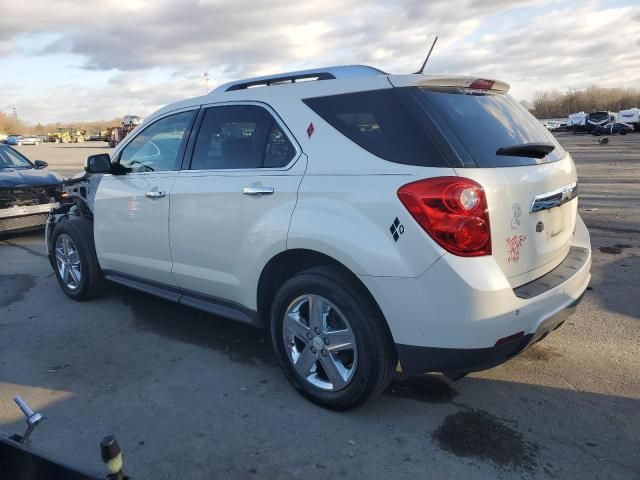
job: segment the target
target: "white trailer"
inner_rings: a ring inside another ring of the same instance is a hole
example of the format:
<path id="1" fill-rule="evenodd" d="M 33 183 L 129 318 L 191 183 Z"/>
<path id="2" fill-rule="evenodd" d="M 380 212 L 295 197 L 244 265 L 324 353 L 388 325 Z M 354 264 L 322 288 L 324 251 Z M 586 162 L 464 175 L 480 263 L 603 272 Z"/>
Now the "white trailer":
<path id="1" fill-rule="evenodd" d="M 569 115 L 568 118 L 567 126 L 584 126 L 586 122 L 587 115 L 586 113 L 582 111 L 583 112 L 574 113 Z"/>
<path id="2" fill-rule="evenodd" d="M 618 114 L 617 122 L 626 123 L 633 126 L 635 131 L 640 131 L 640 108 L 629 108 L 631 109 L 621 110 Z"/>
<path id="3" fill-rule="evenodd" d="M 575 132 L 581 130 L 585 130 L 586 128 L 587 113 L 582 111 L 577 113 L 569 114 L 567 122 L 567 128 Z"/>

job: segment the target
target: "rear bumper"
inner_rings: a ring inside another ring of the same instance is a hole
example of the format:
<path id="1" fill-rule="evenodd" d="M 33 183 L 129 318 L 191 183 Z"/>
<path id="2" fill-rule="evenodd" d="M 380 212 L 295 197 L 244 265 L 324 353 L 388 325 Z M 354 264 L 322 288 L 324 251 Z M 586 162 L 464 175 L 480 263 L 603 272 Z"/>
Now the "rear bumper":
<path id="1" fill-rule="evenodd" d="M 401 369 L 407 373 L 442 372 L 466 372 L 486 369 L 504 362 L 546 335 L 571 314 L 582 297 L 590 281 L 591 253 L 589 234 L 582 220 L 578 217 L 569 255 L 564 261 L 548 274 L 529 284 L 515 289 L 510 285 L 496 261 L 491 257 L 464 258 L 446 255 L 438 260 L 421 276 L 413 278 L 385 277 L 359 277 L 371 292 L 386 318 L 397 348 Z"/>
<path id="2" fill-rule="evenodd" d="M 396 348 L 403 373 L 410 374 L 419 374 L 432 371 L 443 372 L 455 378 L 471 372 L 485 370 L 500 365 L 520 353 L 533 344 L 545 338 L 547 334 L 561 326 L 568 317 L 572 314 L 583 297 L 582 296 L 566 308 L 545 320 L 535 333 L 530 333 L 492 347 L 471 349 L 440 348 L 434 347 L 423 347 L 410 345 L 396 344 Z"/>

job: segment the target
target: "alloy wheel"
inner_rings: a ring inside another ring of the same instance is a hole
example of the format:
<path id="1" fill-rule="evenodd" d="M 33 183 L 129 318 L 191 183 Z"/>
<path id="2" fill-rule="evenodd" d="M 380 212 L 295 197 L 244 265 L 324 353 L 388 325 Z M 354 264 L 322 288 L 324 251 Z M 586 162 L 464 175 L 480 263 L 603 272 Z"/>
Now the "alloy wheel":
<path id="1" fill-rule="evenodd" d="M 324 297 L 313 294 L 297 297 L 286 310 L 283 321 L 283 339 L 288 359 L 299 375 L 312 385 L 326 391 L 337 391 L 346 387 L 353 378 L 358 363 L 358 351 L 353 331 L 346 318 L 336 306 Z"/>
<path id="2" fill-rule="evenodd" d="M 75 290 L 80 287 L 82 275 L 81 263 L 78 250 L 70 236 L 64 233 L 58 236 L 55 246 L 55 255 L 58 272 L 63 283 L 71 290 Z"/>

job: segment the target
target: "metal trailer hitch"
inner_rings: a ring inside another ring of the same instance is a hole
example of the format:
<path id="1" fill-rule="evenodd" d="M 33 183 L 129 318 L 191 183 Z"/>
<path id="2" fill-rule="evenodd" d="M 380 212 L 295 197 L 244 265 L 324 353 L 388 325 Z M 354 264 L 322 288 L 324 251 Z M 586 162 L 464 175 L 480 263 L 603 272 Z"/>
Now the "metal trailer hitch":
<path id="1" fill-rule="evenodd" d="M 124 474 L 122 454 L 121 450 L 116 440 L 113 436 L 104 437 L 100 444 L 101 456 L 106 466 L 107 474 L 103 475 L 90 474 L 52 459 L 45 454 L 30 448 L 30 438 L 34 430 L 46 418 L 41 414 L 34 411 L 19 395 L 13 399 L 26 417 L 27 428 L 24 434 L 7 436 L 0 432 L 0 472 L 15 480 L 37 480 L 47 478 L 63 478 L 73 480 L 132 480 Z"/>
<path id="2" fill-rule="evenodd" d="M 22 445 L 28 445 L 30 440 L 31 435 L 35 429 L 44 419 L 44 418 L 40 413 L 34 412 L 28 404 L 18 395 L 14 399 L 15 402 L 26 417 L 27 429 L 24 434 L 19 441 Z"/>

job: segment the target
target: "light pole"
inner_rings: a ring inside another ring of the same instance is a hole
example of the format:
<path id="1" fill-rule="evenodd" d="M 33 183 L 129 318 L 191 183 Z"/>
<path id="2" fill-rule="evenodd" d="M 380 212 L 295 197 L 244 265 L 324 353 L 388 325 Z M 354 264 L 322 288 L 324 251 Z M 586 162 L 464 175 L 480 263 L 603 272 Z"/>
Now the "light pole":
<path id="1" fill-rule="evenodd" d="M 210 79 L 208 72 L 205 72 L 203 78 L 204 78 L 206 87 L 205 88 L 205 95 L 209 93 L 209 77 Z"/>

